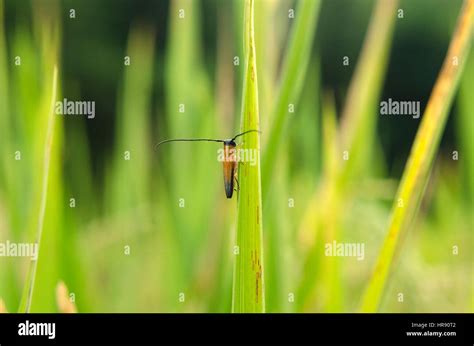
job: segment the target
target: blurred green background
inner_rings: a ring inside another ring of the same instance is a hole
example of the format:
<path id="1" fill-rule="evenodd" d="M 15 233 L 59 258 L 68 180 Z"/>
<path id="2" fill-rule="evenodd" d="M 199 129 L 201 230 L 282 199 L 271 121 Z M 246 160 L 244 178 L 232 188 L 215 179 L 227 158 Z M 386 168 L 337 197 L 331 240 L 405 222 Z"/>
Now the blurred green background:
<path id="1" fill-rule="evenodd" d="M 44 145 L 53 67 L 59 65 L 59 99 L 95 101 L 95 119 L 79 115 L 57 116 L 51 160 L 47 206 L 32 311 L 57 312 L 55 289 L 60 280 L 65 282 L 80 312 L 229 312 L 231 305 L 236 202 L 225 198 L 215 143 L 171 144 L 156 151 L 153 145 L 164 138 L 201 137 L 228 138 L 239 132 L 243 66 L 243 1 L 192 0 L 102 0 L 96 1 L 62 0 L 0 0 L 0 242 L 33 242 L 39 205 Z M 331 115 L 339 121 L 375 3 L 369 0 L 324 0 L 321 7 L 307 67 L 300 66 L 303 72 L 302 88 L 291 101 L 296 111 L 285 114 L 287 121 L 270 180 L 265 181 L 263 218 L 267 312 L 356 312 L 385 234 L 391 205 L 420 120 L 407 116 L 382 117 L 377 113 L 380 100 L 420 101 L 423 111 L 444 58 L 463 1 L 457 0 L 400 0 L 404 16 L 395 20 L 393 36 L 387 43 L 386 73 L 381 72 L 383 82 L 376 92 L 375 125 L 367 124 L 365 139 L 368 150 L 362 152 L 361 166 L 346 174 L 335 198 L 328 202 L 323 191 L 332 184 L 330 163 L 335 135 L 331 128 Z M 404 242 L 394 274 L 385 293 L 381 312 L 465 312 L 474 310 L 473 293 L 474 97 L 474 62 L 472 54 L 465 68 L 417 220 Z M 255 24 L 263 153 L 271 128 L 281 75 L 294 21 L 287 12 L 294 8 L 296 19 L 300 0 L 255 0 Z M 27 276 L 29 259 L 0 257 L 0 295 L 9 311 L 17 311 Z M 350 257 L 325 257 L 322 244 L 333 241 L 365 243 L 365 260 Z M 179 9 L 185 9 L 185 18 L 179 18 Z M 15 160 L 16 151 L 21 151 L 21 160 Z M 453 160 L 453 151 L 458 152 L 459 160 Z M 346 55 L 350 65 L 342 65 Z"/>

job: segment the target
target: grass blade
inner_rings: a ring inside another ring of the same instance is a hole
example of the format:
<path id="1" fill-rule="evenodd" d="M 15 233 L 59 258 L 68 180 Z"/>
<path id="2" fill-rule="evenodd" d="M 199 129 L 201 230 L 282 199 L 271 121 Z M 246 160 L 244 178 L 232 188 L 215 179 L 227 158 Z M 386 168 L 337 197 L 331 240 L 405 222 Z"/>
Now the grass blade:
<path id="1" fill-rule="evenodd" d="M 466 192 L 468 207 L 472 206 L 474 195 L 474 167 L 474 142 L 471 135 L 474 133 L 474 120 L 471 115 L 474 114 L 474 101 L 472 97 L 472 90 L 474 90 L 474 56 L 471 55 L 469 60 L 466 64 L 460 87 L 459 98 L 460 115 L 458 121 L 457 127 L 458 135 L 460 139 L 461 145 L 465 152 L 464 159 L 461 163 L 464 176 L 464 183 L 467 187 Z"/>
<path id="2" fill-rule="evenodd" d="M 298 13 L 296 21 L 293 28 L 287 54 L 285 58 L 279 92 L 271 120 L 272 124 L 268 140 L 265 151 L 262 169 L 262 173 L 263 193 L 266 195 L 271 182 L 272 175 L 276 162 L 277 154 L 279 151 L 279 145 L 282 141 L 284 134 L 285 125 L 288 113 L 288 105 L 291 103 L 296 103 L 300 96 L 309 61 L 313 39 L 316 29 L 317 19 L 321 2 L 318 0 L 300 0 L 296 13 Z"/>
<path id="3" fill-rule="evenodd" d="M 53 74 L 52 85 L 51 102 L 48 117 L 48 121 L 46 137 L 44 149 L 43 172 L 42 177 L 41 198 L 37 226 L 37 231 L 35 243 L 37 244 L 38 249 L 37 251 L 39 256 L 46 209 L 50 164 L 51 152 L 52 148 L 54 131 L 54 126 L 56 117 L 54 110 L 57 93 L 57 68 L 55 65 Z M 38 265 L 38 260 L 31 260 L 31 265 L 26 286 L 26 300 L 24 300 L 24 310 L 21 306 L 20 311 L 30 312 L 30 310 L 35 283 L 36 273 Z"/>
<path id="4" fill-rule="evenodd" d="M 327 258 L 319 256 L 322 252 L 323 243 L 331 240 L 339 226 L 337 224 L 344 212 L 345 208 L 353 197 L 349 182 L 355 175 L 354 165 L 364 166 L 360 163 L 371 158 L 368 152 L 373 146 L 375 131 L 376 116 L 374 112 L 384 78 L 388 59 L 396 13 L 397 0 L 379 0 L 374 7 L 355 72 L 351 81 L 341 121 L 341 127 L 338 131 L 333 142 L 331 128 L 337 126 L 331 124 L 336 111 L 329 101 L 323 108 L 327 124 L 323 124 L 323 138 L 325 138 L 323 154 L 324 159 L 340 156 L 342 150 L 347 150 L 350 154 L 351 159 L 346 161 L 339 161 L 330 160 L 324 163 L 325 170 L 319 187 L 308 204 L 300 228 L 300 236 L 301 242 L 308 253 L 300 288 L 299 303 L 304 310 L 312 310 L 315 304 L 323 310 L 328 310 L 331 304 L 330 300 L 318 295 L 317 286 L 330 292 L 334 287 L 325 286 L 324 281 L 332 282 L 321 276 L 322 271 L 316 268 L 327 270 Z M 326 200 L 325 206 L 320 206 L 320 200 Z M 333 116 L 327 116 L 333 112 Z"/>
<path id="5" fill-rule="evenodd" d="M 366 169 L 367 165 L 373 158 L 371 150 L 374 146 L 376 123 L 376 111 L 377 103 L 381 94 L 388 63 L 396 15 L 398 0 L 379 0 L 375 5 L 370 23 L 356 69 L 351 81 L 342 114 L 340 136 L 341 150 L 347 150 L 352 158 L 345 163 L 343 175 L 355 175 Z"/>
<path id="6" fill-rule="evenodd" d="M 12 177 L 13 173 L 11 169 L 7 170 L 9 153 L 12 153 L 11 144 L 11 124 L 9 116 L 9 72 L 7 66 L 7 53 L 6 38 L 4 26 L 4 1 L 0 0 L 0 115 L 0 167 L 3 169 L 0 169 L 0 205 L 7 203 L 13 189 Z M 0 293 L 10 305 L 14 299 L 16 290 L 14 285 L 15 281 L 15 274 L 14 269 L 9 262 L 3 260 L 0 264 Z M 7 232 L 0 229 L 0 237 L 3 239 L 9 236 Z M 0 219 L 7 219 L 9 214 L 1 212 Z M 1 311 L 1 300 L 0 302 L 0 313 Z"/>
<path id="7" fill-rule="evenodd" d="M 237 244 L 240 253 L 236 256 L 234 272 L 233 293 L 233 301 L 232 308 L 233 312 L 265 312 L 263 256 L 262 239 L 263 234 L 260 165 L 259 157 L 260 153 L 259 134 L 254 132 L 245 136 L 243 147 L 244 150 L 257 153 L 256 165 L 252 165 L 248 162 L 240 165 L 239 172 L 240 189 L 238 195 Z M 248 0 L 244 3 L 246 7 L 245 24 L 245 48 L 246 60 L 243 91 L 242 121 L 241 128 L 242 132 L 259 128 L 258 89 L 253 18 L 254 18 L 254 0 Z"/>
<path id="8" fill-rule="evenodd" d="M 474 0 L 467 0 L 464 4 L 463 10 L 442 68 L 435 85 L 425 111 L 412 148 L 409 159 L 402 178 L 392 210 L 388 233 L 378 258 L 376 266 L 362 301 L 361 312 L 373 312 L 378 310 L 386 283 L 393 265 L 393 259 L 400 240 L 407 230 L 416 213 L 425 188 L 429 173 L 438 144 L 449 113 L 449 109 L 462 71 L 464 63 L 467 59 L 471 37 L 474 12 Z M 398 206 L 402 202 L 402 207 Z"/>

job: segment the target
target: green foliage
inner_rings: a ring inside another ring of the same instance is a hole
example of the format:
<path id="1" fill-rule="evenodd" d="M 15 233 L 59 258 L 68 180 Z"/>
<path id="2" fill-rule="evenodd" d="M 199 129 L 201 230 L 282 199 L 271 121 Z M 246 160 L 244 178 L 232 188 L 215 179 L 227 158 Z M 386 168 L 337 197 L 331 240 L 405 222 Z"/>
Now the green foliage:
<path id="1" fill-rule="evenodd" d="M 374 272 L 370 280 L 363 299 L 361 310 L 365 312 L 372 312 L 377 311 L 393 264 L 395 253 L 399 246 L 400 240 L 405 235 L 418 211 L 420 202 L 429 179 L 429 175 L 436 151 L 438 147 L 444 127 L 448 117 L 450 106 L 466 61 L 468 57 L 471 41 L 474 17 L 474 2 L 466 1 L 447 53 L 446 58 L 426 108 L 411 151 L 397 194 L 393 203 L 388 232 L 379 255 Z M 453 63 L 453 56 L 458 59 L 459 63 Z"/>
<path id="2" fill-rule="evenodd" d="M 461 64 L 446 86 L 446 95 L 427 107 L 407 167 L 399 181 L 412 139 L 417 123 L 377 117 L 380 98 L 416 91 L 420 98 L 430 89 L 443 54 L 461 1 L 425 0 L 404 4 L 405 18 L 397 19 L 398 0 L 355 0 L 348 7 L 345 0 L 265 0 L 201 1 L 177 0 L 134 3 L 133 19 L 125 2 L 104 1 L 92 11 L 83 6 L 77 19 L 64 18 L 64 1 L 21 2 L 0 0 L 0 241 L 33 242 L 40 233 L 40 256 L 37 263 L 21 258 L 0 258 L 0 299 L 9 311 L 57 311 L 55 288 L 60 280 L 75 294 L 79 312 L 356 312 L 362 296 L 362 311 L 404 312 L 473 311 L 465 302 L 472 294 L 472 259 L 466 246 L 472 242 L 472 210 L 474 190 L 473 103 L 474 60 L 459 54 Z M 229 138 L 241 131 L 261 129 L 237 139 L 238 148 L 259 152 L 257 164 L 239 163 L 239 189 L 229 201 L 223 191 L 222 164 L 215 159 L 220 143 L 175 143 L 153 149 L 155 143 L 166 138 L 191 137 Z M 51 116 L 51 101 L 64 98 L 96 101 L 97 119 Z M 325 245 L 331 241 L 365 243 L 365 259 L 325 256 Z M 416 64 L 423 59 L 423 70 L 399 70 L 407 55 Z M 449 111 L 455 127 L 449 124 L 438 157 L 436 151 Z M 417 52 L 414 43 L 430 50 L 430 58 Z M 405 304 L 399 304 L 394 297 L 405 291 Z M 341 54 L 350 56 L 350 66 L 342 65 Z M 389 207 L 402 197 L 405 208 Z M 459 96 L 454 92 L 463 67 Z M 402 136 L 392 130 L 408 125 Z M 59 69 L 55 88 L 53 76 L 55 66 Z M 15 56 L 21 56 L 22 66 L 15 66 Z M 138 11 L 157 10 L 146 17 Z M 459 255 L 451 255 L 454 247 L 459 245 Z M 70 207 L 70 198 L 75 198 L 76 207 Z M 130 57 L 130 65 L 124 64 L 124 56 Z M 23 159 L 13 159 L 19 150 Z M 407 232 L 411 224 L 418 232 Z M 460 160 L 451 159 L 456 150 Z M 109 13 L 108 3 L 117 8 Z M 341 159 L 347 150 L 349 160 Z M 450 275 L 449 283 L 440 279 Z"/>

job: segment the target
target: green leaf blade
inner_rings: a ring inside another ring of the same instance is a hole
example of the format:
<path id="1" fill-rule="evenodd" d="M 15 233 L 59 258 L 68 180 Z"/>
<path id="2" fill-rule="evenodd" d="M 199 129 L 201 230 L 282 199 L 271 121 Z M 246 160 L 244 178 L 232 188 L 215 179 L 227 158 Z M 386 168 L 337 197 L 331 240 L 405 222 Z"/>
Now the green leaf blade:
<path id="1" fill-rule="evenodd" d="M 258 132 L 251 132 L 243 137 L 243 149 L 247 152 L 256 153 L 256 162 L 243 162 L 239 168 L 239 179 L 237 233 L 237 240 L 238 252 L 235 260 L 232 312 L 265 312 L 263 250 L 262 201 L 261 194 L 260 151 L 260 140 Z M 253 21 L 253 0 L 246 0 L 246 10 L 245 24 L 246 30 L 246 64 L 244 82 L 241 131 L 259 130 L 258 88 Z"/>

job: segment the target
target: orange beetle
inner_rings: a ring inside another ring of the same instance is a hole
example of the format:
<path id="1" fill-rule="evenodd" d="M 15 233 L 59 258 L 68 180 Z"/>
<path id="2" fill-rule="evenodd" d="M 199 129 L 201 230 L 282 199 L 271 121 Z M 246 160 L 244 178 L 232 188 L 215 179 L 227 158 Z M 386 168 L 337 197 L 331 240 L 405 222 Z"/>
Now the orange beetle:
<path id="1" fill-rule="evenodd" d="M 188 139 L 171 139 L 165 140 L 157 144 L 155 147 L 156 148 L 165 143 L 172 142 L 196 142 L 200 141 L 215 142 L 220 142 L 224 144 L 224 154 L 225 156 L 223 162 L 224 184 L 225 192 L 228 199 L 232 198 L 234 189 L 234 177 L 237 182 L 235 176 L 237 169 L 236 146 L 235 139 L 241 136 L 251 132 L 261 132 L 257 130 L 249 130 L 238 134 L 231 139 L 226 140 L 222 139 L 210 139 L 206 138 Z"/>

